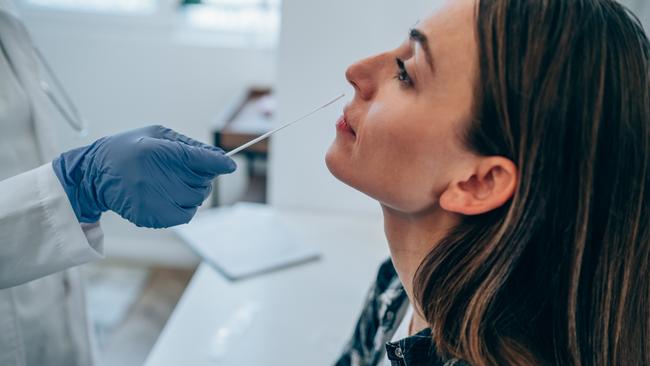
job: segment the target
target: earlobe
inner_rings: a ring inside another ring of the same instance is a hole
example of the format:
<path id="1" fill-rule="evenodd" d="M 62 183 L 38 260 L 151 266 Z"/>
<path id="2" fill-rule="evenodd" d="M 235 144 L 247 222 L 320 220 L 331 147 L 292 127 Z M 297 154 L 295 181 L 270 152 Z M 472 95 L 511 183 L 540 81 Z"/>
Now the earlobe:
<path id="1" fill-rule="evenodd" d="M 509 159 L 502 157 L 486 157 L 481 159 L 465 177 L 449 184 L 448 188 L 439 196 L 439 204 L 444 210 L 465 215 L 479 215 L 501 207 L 513 197 L 518 181 L 518 172 L 514 163 Z"/>

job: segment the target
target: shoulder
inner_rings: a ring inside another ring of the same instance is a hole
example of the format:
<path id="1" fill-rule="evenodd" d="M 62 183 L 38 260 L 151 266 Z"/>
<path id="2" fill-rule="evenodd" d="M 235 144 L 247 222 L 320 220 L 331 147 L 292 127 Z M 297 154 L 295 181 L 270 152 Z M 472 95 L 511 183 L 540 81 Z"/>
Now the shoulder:
<path id="1" fill-rule="evenodd" d="M 13 0 L 0 0 L 0 11 L 6 12 L 11 14 L 15 16 L 18 16 L 18 10 Z"/>
<path id="2" fill-rule="evenodd" d="M 386 289 L 393 282 L 398 278 L 397 273 L 391 259 L 389 258 L 382 263 L 379 267 L 375 282 L 375 285 L 379 287 L 379 289 Z"/>
<path id="3" fill-rule="evenodd" d="M 342 354 L 336 363 L 336 366 L 351 366 L 376 365 L 386 357 L 386 347 L 404 315 L 408 306 L 408 298 L 390 258 L 380 265 L 373 283 L 360 313 L 352 336 L 345 347 Z M 437 358 L 430 358 L 426 364 L 431 364 L 449 366 L 469 366 L 460 360 L 450 360 L 444 361 Z M 425 347 L 429 349 L 429 344 Z"/>
<path id="4" fill-rule="evenodd" d="M 385 351 L 385 343 L 390 339 L 400 315 L 408 304 L 408 299 L 390 258 L 380 265 L 374 282 L 369 291 L 362 309 L 352 336 L 345 348 L 343 354 L 336 364 L 338 366 L 375 364 L 381 358 Z"/>
<path id="5" fill-rule="evenodd" d="M 408 298 L 390 257 L 380 265 L 374 282 L 368 294 L 362 315 L 365 316 L 368 321 L 372 320 L 378 327 L 383 328 L 384 331 L 388 331 L 395 326 L 396 315 L 401 310 L 405 310 L 408 304 Z"/>
<path id="6" fill-rule="evenodd" d="M 30 48 L 26 46 L 32 43 L 27 29 L 19 17 L 18 14 L 5 7 L 2 2 L 2 0 L 0 0 L 0 38 L 3 42 L 3 48 L 8 52 L 30 52 Z"/>

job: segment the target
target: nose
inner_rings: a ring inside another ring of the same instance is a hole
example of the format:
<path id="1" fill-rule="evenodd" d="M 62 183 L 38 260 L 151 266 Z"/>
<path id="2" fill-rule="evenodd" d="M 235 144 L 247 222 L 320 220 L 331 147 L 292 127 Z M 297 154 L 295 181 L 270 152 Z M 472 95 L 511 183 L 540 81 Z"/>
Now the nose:
<path id="1" fill-rule="evenodd" d="M 345 74 L 348 81 L 355 89 L 357 96 L 364 100 L 368 100 L 372 98 L 376 92 L 377 86 L 377 78 L 381 59 L 380 55 L 370 57 L 357 62 L 348 67 Z"/>

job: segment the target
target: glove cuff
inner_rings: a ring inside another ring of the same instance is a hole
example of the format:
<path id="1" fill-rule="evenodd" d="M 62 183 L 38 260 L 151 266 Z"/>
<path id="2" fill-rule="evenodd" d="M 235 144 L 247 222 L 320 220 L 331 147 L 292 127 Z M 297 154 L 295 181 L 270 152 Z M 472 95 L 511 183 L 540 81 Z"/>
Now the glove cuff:
<path id="1" fill-rule="evenodd" d="M 92 145 L 72 150 L 62 154 L 52 161 L 52 166 L 57 177 L 66 193 L 77 218 L 80 223 L 95 223 L 99 220 L 103 211 L 99 206 L 95 198 L 94 189 L 85 177 L 84 165 L 84 160 Z"/>

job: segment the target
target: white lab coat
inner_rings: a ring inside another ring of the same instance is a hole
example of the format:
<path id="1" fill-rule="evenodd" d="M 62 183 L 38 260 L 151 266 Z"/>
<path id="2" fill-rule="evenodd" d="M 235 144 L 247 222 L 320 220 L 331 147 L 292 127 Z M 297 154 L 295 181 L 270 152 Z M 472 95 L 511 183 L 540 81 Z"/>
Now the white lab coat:
<path id="1" fill-rule="evenodd" d="M 90 328 L 87 323 L 84 294 L 80 276 L 73 267 L 102 257 L 102 232 L 98 224 L 82 226 L 78 223 L 67 197 L 55 175 L 49 162 L 57 153 L 53 140 L 55 129 L 70 129 L 40 88 L 36 70 L 38 66 L 26 34 L 5 16 L 0 18 L 0 39 L 7 53 L 0 52 L 0 366 L 87 366 L 93 363 Z M 5 0 L 0 0 L 0 10 L 6 10 L 9 5 Z M 13 60 L 14 70 L 8 62 L 7 55 Z"/>

